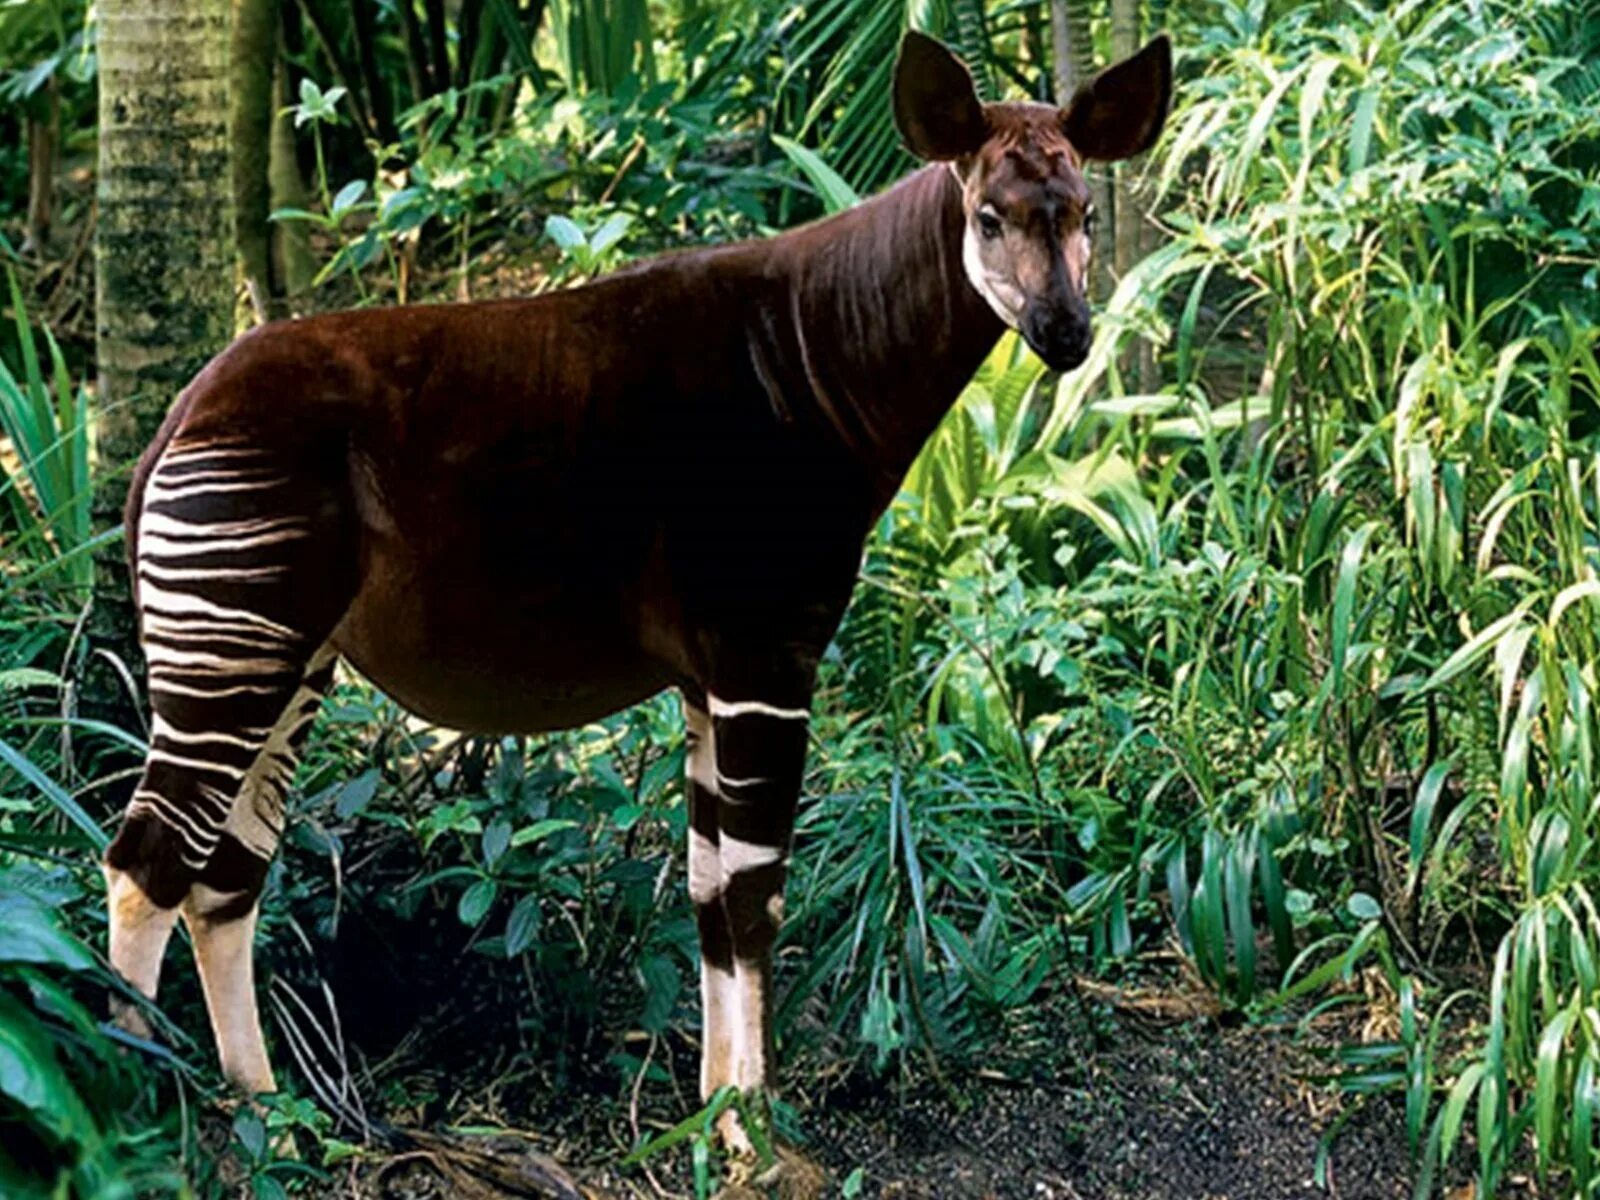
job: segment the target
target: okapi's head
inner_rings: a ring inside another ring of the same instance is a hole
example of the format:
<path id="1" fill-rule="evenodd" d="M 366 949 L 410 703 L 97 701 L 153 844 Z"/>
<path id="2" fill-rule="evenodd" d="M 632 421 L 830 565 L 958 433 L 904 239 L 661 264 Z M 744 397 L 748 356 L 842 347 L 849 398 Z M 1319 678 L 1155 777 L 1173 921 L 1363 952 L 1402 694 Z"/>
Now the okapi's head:
<path id="1" fill-rule="evenodd" d="M 1007 325 L 1018 330 L 1045 362 L 1057 370 L 1073 369 L 1086 359 L 1091 340 L 1086 284 L 1095 216 L 1082 170 L 1086 160 L 1121 160 L 1146 150 L 1158 138 L 1167 113 L 1172 87 L 1171 49 L 1164 35 L 1081 86 L 1065 109 L 1039 103 L 980 103 L 967 68 L 943 45 L 921 33 L 909 32 L 902 43 L 893 83 L 895 124 L 910 150 L 924 160 L 948 162 L 962 184 L 965 221 L 963 264 L 971 283 Z"/>

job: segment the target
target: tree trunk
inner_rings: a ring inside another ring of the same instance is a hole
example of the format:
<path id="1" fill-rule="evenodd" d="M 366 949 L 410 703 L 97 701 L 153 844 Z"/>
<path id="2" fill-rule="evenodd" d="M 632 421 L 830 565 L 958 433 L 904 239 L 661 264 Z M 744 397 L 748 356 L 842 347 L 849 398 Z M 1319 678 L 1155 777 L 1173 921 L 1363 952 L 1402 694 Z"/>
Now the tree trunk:
<path id="1" fill-rule="evenodd" d="M 29 188 L 24 249 L 43 253 L 48 245 L 54 213 L 54 191 L 60 123 L 59 87 L 56 79 L 52 76 L 45 86 L 42 101 L 30 107 L 26 121 L 29 162 Z"/>
<path id="2" fill-rule="evenodd" d="M 432 71 L 438 90 L 442 91 L 450 85 L 451 69 L 448 51 L 448 28 L 443 0 L 423 0 L 428 44 L 432 58 Z"/>
<path id="3" fill-rule="evenodd" d="M 96 245 L 97 435 L 96 522 L 102 529 L 120 524 L 130 468 L 149 442 L 175 396 L 231 336 L 234 288 L 233 216 L 228 143 L 229 0 L 99 0 L 99 126 Z M 97 645 L 111 651 L 135 669 L 140 661 L 123 547 L 114 544 L 97 558 L 95 632 Z M 108 671 L 87 680 L 86 706 L 115 719 L 129 716 L 135 704 Z"/>
<path id="4" fill-rule="evenodd" d="M 1138 255 L 1141 259 L 1157 249 L 1160 239 L 1160 230 L 1153 222 L 1148 208 L 1149 192 L 1139 198 L 1140 225 Z M 1154 393 L 1159 387 L 1154 348 L 1149 342 L 1141 340 L 1139 347 L 1138 371 L 1140 392 L 1147 394 Z M 1149 0 L 1146 7 L 1149 31 L 1152 35 L 1165 29 L 1168 5 L 1167 0 Z"/>
<path id="5" fill-rule="evenodd" d="M 1135 182 L 1138 169 L 1131 161 L 1116 163 L 1114 209 L 1115 231 L 1113 261 L 1116 280 L 1120 284 L 1140 258 L 1140 242 L 1143 219 Z M 1140 0 L 1111 0 L 1112 60 L 1118 62 L 1138 50 Z M 1136 338 L 1121 354 L 1124 387 L 1130 391 L 1140 390 L 1140 379 L 1144 376 L 1143 361 L 1149 357 L 1149 345 L 1141 338 Z"/>
<path id="6" fill-rule="evenodd" d="M 236 239 L 243 282 L 258 323 L 284 315 L 280 285 L 273 269 L 271 247 L 269 166 L 271 129 L 274 115 L 273 69 L 277 58 L 278 26 L 278 0 L 233 0 L 233 14 L 230 130 Z"/>
<path id="7" fill-rule="evenodd" d="M 354 26 L 359 67 L 369 98 L 371 112 L 379 141 L 386 146 L 398 143 L 400 137 L 393 113 L 393 107 L 387 86 L 378 68 L 377 55 L 377 35 L 373 22 L 374 13 L 367 0 L 355 0 L 350 9 Z"/>
<path id="8" fill-rule="evenodd" d="M 280 57 L 274 67 L 272 111 L 274 115 L 270 129 L 269 162 L 270 205 L 272 209 L 289 208 L 308 209 L 310 201 L 309 192 L 298 158 L 292 116 L 283 111 L 292 103 L 287 61 Z M 319 268 L 310 243 L 310 229 L 306 221 L 280 221 L 272 224 L 275 274 L 281 283 L 287 309 L 294 311 L 294 299 L 310 289 Z M 295 15 L 285 10 L 285 18 Z"/>
<path id="9" fill-rule="evenodd" d="M 1068 12 L 1072 0 L 1051 0 L 1050 7 L 1054 93 L 1058 104 L 1065 105 L 1070 99 L 1077 85 L 1073 52 L 1072 27 Z"/>
<path id="10" fill-rule="evenodd" d="M 1117 279 L 1121 280 L 1137 260 L 1140 216 L 1133 192 L 1134 169 L 1128 162 L 1117 164 L 1114 204 L 1114 266 Z M 1138 49 L 1139 23 L 1139 0 L 1111 0 L 1111 59 L 1118 62 L 1132 54 Z"/>
<path id="11" fill-rule="evenodd" d="M 1058 104 L 1068 105 L 1074 92 L 1095 74 L 1096 65 L 1091 28 L 1090 0 L 1051 0 L 1052 32 L 1056 57 L 1055 74 Z M 1087 164 L 1086 174 L 1098 220 L 1098 231 L 1093 243 L 1090 273 L 1091 298 L 1103 297 L 1109 292 L 1114 211 L 1109 167 L 1103 164 Z"/>

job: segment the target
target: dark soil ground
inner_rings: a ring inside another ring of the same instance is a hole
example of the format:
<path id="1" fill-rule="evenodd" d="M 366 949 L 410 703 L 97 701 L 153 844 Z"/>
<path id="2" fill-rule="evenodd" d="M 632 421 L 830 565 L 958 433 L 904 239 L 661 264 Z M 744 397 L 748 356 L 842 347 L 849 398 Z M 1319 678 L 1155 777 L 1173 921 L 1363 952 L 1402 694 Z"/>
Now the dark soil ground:
<path id="1" fill-rule="evenodd" d="M 1338 1107 L 1301 1080 L 1314 1063 L 1280 1034 L 1251 1028 L 1224 1029 L 1201 1020 L 1161 1031 L 1126 1028 L 1110 1037 L 1081 1080 L 1010 1083 L 980 1076 L 968 1089 L 965 1112 L 928 1094 L 897 1105 L 882 1098 L 831 1107 L 815 1131 L 818 1156 L 837 1171 L 864 1167 L 868 1194 L 885 1196 L 1065 1200 L 1270 1200 L 1329 1195 L 1355 1200 L 1398 1200 L 1409 1195 L 1406 1147 L 1392 1109 L 1380 1103 L 1357 1117 L 1335 1144 L 1326 1193 L 1312 1181 L 1319 1140 Z"/>
<path id="2" fill-rule="evenodd" d="M 1176 989 L 1127 992 L 1093 984 L 1093 1001 L 1060 1001 L 1018 1028 L 1001 1031 L 1000 1048 L 981 1063 L 939 1070 L 914 1061 L 906 1086 L 850 1072 L 791 1096 L 804 1140 L 799 1152 L 827 1173 L 824 1187 L 772 1188 L 772 1196 L 848 1195 L 961 1200 L 1285 1200 L 1320 1196 L 1346 1200 L 1402 1200 L 1411 1194 L 1409 1162 L 1398 1101 L 1381 1096 L 1349 1115 L 1328 1155 L 1325 1186 L 1314 1178 L 1321 1138 L 1347 1110 L 1332 1090 L 1312 1080 L 1329 1072 L 1322 1048 L 1354 1035 L 1349 1026 L 1296 1034 L 1294 1025 L 1266 1026 L 1220 1017 L 1206 999 Z M 694 1196 L 689 1150 L 680 1147 L 651 1160 L 650 1171 L 618 1166 L 635 1121 L 645 1133 L 669 1127 L 688 1111 L 667 1087 L 653 1086 L 637 1097 L 543 1092 L 514 1121 L 506 1120 L 510 1090 L 493 1106 L 504 1123 L 531 1130 L 530 1144 L 561 1159 L 593 1196 Z M 368 1200 L 432 1200 L 477 1194 L 443 1178 L 433 1158 L 370 1158 L 323 1195 Z M 795 1081 L 831 1077 L 826 1065 L 800 1062 L 785 1073 Z M 686 1046 L 671 1067 L 686 1080 L 692 1077 L 692 1048 Z"/>

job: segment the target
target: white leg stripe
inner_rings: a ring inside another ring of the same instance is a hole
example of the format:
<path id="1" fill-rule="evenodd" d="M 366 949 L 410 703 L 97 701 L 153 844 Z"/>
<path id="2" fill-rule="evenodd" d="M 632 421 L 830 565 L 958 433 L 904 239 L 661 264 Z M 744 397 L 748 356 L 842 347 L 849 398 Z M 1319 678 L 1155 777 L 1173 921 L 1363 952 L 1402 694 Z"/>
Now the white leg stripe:
<path id="1" fill-rule="evenodd" d="M 147 532 L 165 536 L 209 538 L 216 537 L 234 537 L 299 530 L 303 531 L 305 520 L 297 516 L 285 516 L 206 522 L 193 522 L 163 514 L 152 513 L 141 517 L 139 529 L 141 540 Z"/>
<path id="2" fill-rule="evenodd" d="M 152 645 L 147 648 L 146 658 L 153 669 L 158 666 L 188 674 L 212 674 L 240 676 L 250 674 L 275 674 L 288 668 L 291 664 L 289 660 L 276 657 L 254 657 L 242 656 L 235 658 L 161 645 Z"/>
<path id="3" fill-rule="evenodd" d="M 158 470 L 150 479 L 149 486 L 174 494 L 181 493 L 185 485 L 191 483 L 202 484 L 229 483 L 254 484 L 264 486 L 285 481 L 285 477 L 266 466 L 233 469 L 203 469 L 173 476 Z"/>
<path id="4" fill-rule="evenodd" d="M 689 833 L 688 856 L 688 893 L 692 903 L 703 904 L 714 902 L 720 894 L 722 881 L 718 844 L 695 829 L 691 829 Z"/>
<path id="5" fill-rule="evenodd" d="M 290 530 L 227 538 L 219 536 L 188 540 L 174 540 L 170 537 L 153 531 L 147 534 L 142 528 L 138 535 L 139 542 L 138 555 L 142 565 L 151 555 L 169 558 L 181 558 L 205 555 L 231 553 L 268 546 L 306 536 L 303 530 Z"/>
<path id="6" fill-rule="evenodd" d="M 154 609 L 145 608 L 145 635 L 181 642 L 192 639 L 206 641 L 224 640 L 264 650 L 274 650 L 284 645 L 287 640 L 280 636 L 234 623 L 213 621 L 195 617 L 174 618 L 165 616 Z"/>
<path id="7" fill-rule="evenodd" d="M 156 793 L 142 790 L 129 805 L 129 813 L 136 815 L 142 812 L 148 812 L 176 833 L 185 846 L 184 861 L 189 865 L 202 868 L 220 836 L 219 832 L 196 824 L 188 815 Z"/>
<path id="8" fill-rule="evenodd" d="M 141 580 L 159 583 L 179 583 L 187 581 L 217 581 L 227 584 L 244 584 L 274 580 L 281 576 L 289 569 L 286 565 L 244 568 L 200 568 L 174 569 L 163 567 L 149 561 L 142 561 L 139 567 L 139 575 Z"/>
<path id="9" fill-rule="evenodd" d="M 781 708 L 757 700 L 735 701 L 725 701 L 713 696 L 708 699 L 712 717 L 730 718 L 748 715 L 761 715 L 784 720 L 809 720 L 810 713 L 808 709 Z"/>
<path id="10" fill-rule="evenodd" d="M 161 605 L 174 614 L 198 614 L 258 627 L 283 636 L 287 640 L 298 637 L 294 630 L 244 609 L 233 609 L 211 603 L 197 596 L 186 593 L 161 590 L 151 597 L 153 602 Z"/>
<path id="11" fill-rule="evenodd" d="M 170 694 L 209 699 L 251 694 L 256 695 L 278 693 L 281 689 L 272 685 L 255 685 L 249 684 L 220 688 L 198 688 L 163 679 L 152 679 L 150 686 L 151 692 L 158 691 Z"/>
<path id="12" fill-rule="evenodd" d="M 236 780 L 242 780 L 246 771 L 201 759 L 196 759 L 174 754 L 164 750 L 152 749 L 149 753 L 149 759 L 196 771 L 206 771 Z"/>
<path id="13" fill-rule="evenodd" d="M 162 456 L 159 465 L 178 464 L 213 458 L 221 459 L 247 457 L 266 458 L 266 450 L 244 447 L 236 443 L 222 442 L 194 445 L 187 443 L 173 443 Z"/>
<path id="14" fill-rule="evenodd" d="M 193 732 L 178 729 L 158 712 L 152 714 L 151 737 L 160 737 L 181 743 L 193 743 L 203 741 L 220 742 L 235 745 L 248 750 L 254 750 L 264 743 L 271 729 L 248 729 L 240 731 L 248 736 L 243 737 L 217 732 Z"/>
<path id="15" fill-rule="evenodd" d="M 788 857 L 786 847 L 762 845 L 741 840 L 722 833 L 720 837 L 719 846 L 722 877 L 725 881 L 738 874 L 785 861 Z"/>

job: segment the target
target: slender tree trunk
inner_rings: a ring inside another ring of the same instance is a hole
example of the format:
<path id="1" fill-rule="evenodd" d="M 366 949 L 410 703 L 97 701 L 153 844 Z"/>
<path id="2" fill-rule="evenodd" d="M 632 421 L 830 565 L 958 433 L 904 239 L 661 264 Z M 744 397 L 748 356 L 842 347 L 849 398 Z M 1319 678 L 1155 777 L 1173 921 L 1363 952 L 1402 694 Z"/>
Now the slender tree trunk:
<path id="1" fill-rule="evenodd" d="M 387 146 L 399 142 L 399 134 L 394 117 L 390 94 L 378 68 L 376 55 L 377 36 L 373 21 L 373 11 L 367 0 L 354 0 L 350 8 L 354 26 L 359 67 L 369 97 L 370 107 L 379 140 Z"/>
<path id="2" fill-rule="evenodd" d="M 1117 164 L 1114 204 L 1114 267 L 1119 282 L 1137 261 L 1140 217 L 1133 191 L 1134 168 L 1127 162 Z M 1137 51 L 1139 32 L 1139 0 L 1111 0 L 1111 59 L 1119 61 Z"/>
<path id="3" fill-rule="evenodd" d="M 334 82 L 344 87 L 361 128 L 373 136 L 381 136 L 371 111 L 357 63 L 351 63 L 347 56 L 345 44 L 347 32 L 353 40 L 351 13 L 343 2 L 331 3 L 326 0 L 300 0 L 300 6 L 325 57 Z"/>
<path id="4" fill-rule="evenodd" d="M 270 129 L 268 170 L 271 209 L 309 207 L 309 191 L 299 163 L 292 117 L 283 111 L 291 104 L 291 92 L 287 62 L 281 56 L 274 65 L 272 110 L 274 115 Z M 287 310 L 294 310 L 294 300 L 312 286 L 318 267 L 310 242 L 309 227 L 305 221 L 272 222 L 274 272 L 281 284 Z M 286 10 L 283 15 L 289 19 L 294 15 Z"/>
<path id="5" fill-rule="evenodd" d="M 278 0 L 233 0 L 233 13 L 230 129 L 236 242 L 244 285 L 258 323 L 284 315 L 280 287 L 273 268 L 271 246 L 269 165 L 274 106 L 273 72 L 277 57 L 279 15 Z"/>
<path id="6" fill-rule="evenodd" d="M 1058 104 L 1065 105 L 1070 99 L 1077 85 L 1073 52 L 1072 28 L 1069 16 L 1069 10 L 1072 0 L 1051 0 L 1050 7 L 1054 93 Z"/>
<path id="7" fill-rule="evenodd" d="M 29 164 L 29 188 L 24 248 L 42 252 L 47 247 L 53 221 L 56 167 L 60 122 L 59 85 L 53 76 L 46 84 L 42 101 L 29 110 L 26 123 Z"/>
<path id="8" fill-rule="evenodd" d="M 484 12 L 485 0 L 462 0 L 457 19 L 458 39 L 455 83 L 457 87 L 465 88 L 471 82 L 479 40 L 486 32 L 492 36 L 492 30 L 484 30 Z"/>
<path id="9" fill-rule="evenodd" d="M 1141 259 L 1156 250 L 1160 242 L 1160 228 L 1153 222 L 1148 192 L 1139 198 L 1139 210 L 1140 214 L 1138 254 Z M 1139 390 L 1146 394 L 1154 393 L 1159 387 L 1154 348 L 1149 342 L 1141 340 L 1139 347 L 1138 364 Z M 1162 31 L 1166 25 L 1168 0 L 1148 0 L 1146 11 L 1149 32 L 1153 35 Z"/>
<path id="10" fill-rule="evenodd" d="M 432 71 L 439 92 L 448 87 L 451 79 L 451 69 L 448 48 L 448 28 L 443 0 L 422 0 L 426 19 L 428 44 L 432 59 Z"/>
<path id="11" fill-rule="evenodd" d="M 1113 263 L 1116 280 L 1119 284 L 1139 261 L 1142 224 L 1142 209 L 1135 182 L 1140 169 L 1130 161 L 1116 163 L 1114 207 L 1115 230 Z M 1112 60 L 1118 61 L 1134 53 L 1139 45 L 1139 16 L 1140 0 L 1111 0 Z M 1150 357 L 1150 347 L 1143 338 L 1135 338 L 1125 349 L 1120 358 L 1124 387 L 1131 391 L 1142 390 L 1141 383 L 1148 371 L 1144 364 Z"/>
<path id="12" fill-rule="evenodd" d="M 176 394 L 229 339 L 233 329 L 234 261 L 232 195 L 228 145 L 229 0 L 99 0 L 99 147 L 96 242 L 97 440 L 96 521 L 101 528 L 119 525 L 130 467 L 149 442 Z M 97 643 L 136 669 L 139 655 L 123 549 L 118 544 L 103 551 L 97 562 L 95 632 Z M 130 716 L 134 704 L 109 671 L 87 682 L 86 706 L 113 718 Z"/>
<path id="13" fill-rule="evenodd" d="M 1094 75 L 1096 66 L 1091 27 L 1090 0 L 1051 0 L 1052 39 L 1056 57 L 1055 72 L 1058 105 L 1068 105 L 1074 92 Z M 1090 287 L 1094 296 L 1102 297 L 1109 291 L 1114 211 L 1109 166 L 1090 163 L 1086 172 L 1093 204 L 1098 216 L 1098 230 L 1092 249 Z"/>
<path id="14" fill-rule="evenodd" d="M 435 85 L 420 24 L 417 19 L 413 0 L 398 0 L 397 6 L 400 14 L 407 53 L 407 68 L 414 102 L 419 102 L 440 90 Z"/>

